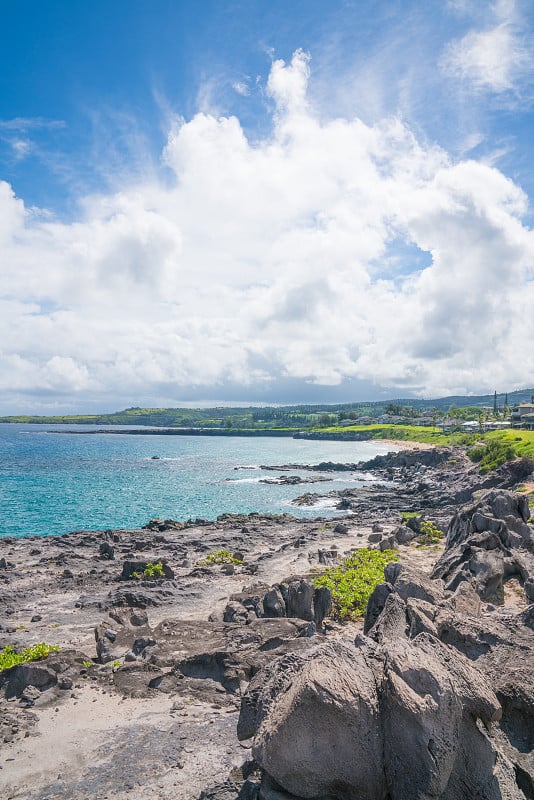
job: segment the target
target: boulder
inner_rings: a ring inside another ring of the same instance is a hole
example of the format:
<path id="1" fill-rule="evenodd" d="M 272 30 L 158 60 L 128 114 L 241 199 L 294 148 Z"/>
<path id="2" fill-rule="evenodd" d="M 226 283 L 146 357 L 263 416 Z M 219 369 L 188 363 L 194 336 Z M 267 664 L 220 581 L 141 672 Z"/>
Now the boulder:
<path id="1" fill-rule="evenodd" d="M 283 596 L 279 588 L 275 586 L 270 589 L 263 597 L 263 616 L 273 618 L 286 616 L 286 608 Z"/>
<path id="2" fill-rule="evenodd" d="M 406 544 L 416 538 L 417 533 L 411 526 L 405 525 L 400 525 L 394 532 L 394 536 L 397 543 L 402 544 Z"/>
<path id="3" fill-rule="evenodd" d="M 99 554 L 102 559 L 114 560 L 115 556 L 115 551 L 113 546 L 107 541 L 101 541 L 99 548 Z"/>
<path id="4" fill-rule="evenodd" d="M 339 640 L 323 644 L 304 654 L 283 655 L 254 678 L 242 700 L 237 736 L 243 740 L 253 738 L 253 756 L 265 773 L 261 789 L 281 791 L 280 797 L 310 798 L 334 800 L 418 800 L 431 797 L 454 800 L 478 796 L 494 800 L 500 797 L 519 797 L 511 763 L 495 746 L 477 720 L 486 728 L 500 719 L 501 706 L 489 683 L 462 654 L 456 654 L 426 631 L 412 639 L 385 640 L 379 647 L 363 635 L 354 644 Z"/>
<path id="5" fill-rule="evenodd" d="M 384 776 L 381 767 L 382 755 L 377 688 L 373 674 L 367 665 L 364 651 L 340 641 L 322 645 L 314 651 L 313 659 L 302 656 L 284 657 L 278 661 L 270 674 L 261 676 L 262 687 L 252 686 L 252 695 L 257 691 L 254 719 L 247 712 L 246 700 L 238 729 L 239 738 L 248 738 L 255 733 L 253 754 L 259 765 L 286 791 L 299 797 L 328 797 L 336 786 L 334 797 L 343 797 L 347 800 L 372 800 L 385 794 Z"/>
<path id="6" fill-rule="evenodd" d="M 57 684 L 57 672 L 43 662 L 31 662 L 29 663 L 21 664 L 4 671 L 0 676 L 0 684 L 4 688 L 6 698 L 20 697 L 29 686 L 42 692 Z"/>
<path id="7" fill-rule="evenodd" d="M 287 604 L 287 616 L 311 621 L 314 619 L 313 606 L 314 588 L 312 583 L 302 579 L 289 582 L 287 590 L 288 591 Z"/>

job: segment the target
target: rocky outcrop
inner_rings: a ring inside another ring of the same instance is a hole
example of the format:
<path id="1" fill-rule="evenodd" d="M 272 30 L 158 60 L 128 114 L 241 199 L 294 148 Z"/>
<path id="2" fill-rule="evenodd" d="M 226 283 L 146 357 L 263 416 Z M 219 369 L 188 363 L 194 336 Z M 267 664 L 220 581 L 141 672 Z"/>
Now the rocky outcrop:
<path id="1" fill-rule="evenodd" d="M 307 651 L 289 654 L 271 663 L 253 678 L 242 701 L 237 735 L 243 740 L 252 740 L 252 752 L 264 775 L 255 797 L 283 800 L 387 800 L 457 800 L 478 797 L 488 800 L 532 800 L 534 790 L 534 605 L 517 614 L 483 603 L 495 591 L 494 575 L 503 583 L 508 575 L 527 580 L 531 543 L 528 505 L 520 494 L 492 490 L 453 517 L 447 536 L 447 549 L 431 579 L 397 563 L 386 566 L 384 583 L 377 586 L 368 604 L 363 635 L 351 640 L 324 642 Z"/>
<path id="2" fill-rule="evenodd" d="M 242 704 L 238 730 L 240 739 L 254 737 L 253 756 L 268 776 L 291 797 L 342 800 L 407 800 L 433 797 L 448 800 L 479 796 L 484 798 L 519 797 L 512 761 L 493 743 L 486 730 L 501 718 L 502 708 L 488 680 L 462 654 L 451 655 L 450 649 L 429 633 L 419 633 L 413 640 L 399 639 L 378 645 L 362 636 L 355 643 L 338 641 L 321 645 L 310 653 L 287 656 L 278 660 L 252 682 Z"/>
<path id="3" fill-rule="evenodd" d="M 262 585 L 258 585 L 238 594 L 232 595 L 224 611 L 223 619 L 227 622 L 233 621 L 247 624 L 257 618 L 272 618 L 283 617 L 294 618 L 309 621 L 320 627 L 330 611 L 332 603 L 331 594 L 328 588 L 315 588 L 312 582 L 303 578 L 294 578 L 269 587 Z"/>
<path id="4" fill-rule="evenodd" d="M 214 697 L 220 701 L 221 694 L 228 693 L 230 697 L 225 702 L 238 702 L 235 695 L 261 669 L 274 658 L 288 652 L 299 652 L 310 648 L 313 644 L 306 622 L 284 619 L 257 619 L 246 627 L 233 623 L 174 620 L 164 621 L 154 628 L 148 625 L 133 629 L 129 626 L 117 629 L 111 647 L 106 635 L 105 624 L 98 627 L 97 650 L 99 640 L 109 655 L 104 660 L 121 659 L 126 663 L 114 675 L 115 686 L 123 694 L 133 696 L 148 696 L 156 690 L 166 693 L 191 694 L 211 703 Z"/>
<path id="5" fill-rule="evenodd" d="M 505 581 L 514 577 L 528 588 L 534 575 L 534 527 L 528 523 L 530 516 L 528 500 L 525 495 L 502 490 L 490 490 L 482 495 L 478 501 L 462 508 L 454 516 L 448 528 L 445 551 L 434 567 L 433 577 L 442 578 L 448 590 L 453 591 L 464 581 L 474 581 L 476 591 L 482 599 L 498 603 L 502 602 Z"/>

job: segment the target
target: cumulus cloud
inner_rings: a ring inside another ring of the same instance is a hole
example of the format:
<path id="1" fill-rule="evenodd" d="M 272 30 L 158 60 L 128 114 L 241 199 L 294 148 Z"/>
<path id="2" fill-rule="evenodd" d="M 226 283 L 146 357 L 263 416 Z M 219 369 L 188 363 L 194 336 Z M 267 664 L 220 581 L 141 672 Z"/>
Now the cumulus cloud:
<path id="1" fill-rule="evenodd" d="M 443 150 L 419 141 L 401 121 L 389 118 L 371 127 L 358 119 L 318 119 L 306 99 L 310 57 L 298 50 L 289 64 L 274 60 L 267 87 L 274 104 L 272 133 L 265 141 L 249 142 L 237 118 L 199 113 L 189 121 L 175 120 L 162 157 L 173 181 L 147 181 L 109 195 L 85 198 L 81 218 L 74 222 L 51 221 L 26 208 L 6 183 L 0 183 L 0 342 L 0 390 L 6 411 L 38 392 L 70 398 L 71 405 L 112 398 L 200 398 L 229 386 L 240 387 L 241 397 L 277 399 L 276 388 L 295 382 L 342 388 L 362 381 L 399 392 L 429 395 L 523 385 L 533 380 L 528 368 L 534 334 L 534 235 L 523 223 L 528 201 L 521 189 L 494 167 L 473 161 L 454 162 Z M 387 273 L 388 265 L 396 262 L 400 242 L 402 252 L 425 254 L 414 266 Z"/>

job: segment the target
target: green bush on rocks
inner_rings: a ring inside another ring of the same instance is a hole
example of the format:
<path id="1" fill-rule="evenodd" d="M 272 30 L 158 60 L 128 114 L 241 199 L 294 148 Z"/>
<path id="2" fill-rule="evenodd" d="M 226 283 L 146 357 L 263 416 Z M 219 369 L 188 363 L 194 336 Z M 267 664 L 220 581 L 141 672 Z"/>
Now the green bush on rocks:
<path id="1" fill-rule="evenodd" d="M 23 663 L 29 662 L 46 658 L 50 653 L 61 651 L 58 645 L 50 645 L 43 643 L 38 644 L 25 648 L 19 653 L 15 652 L 14 647 L 9 645 L 3 648 L 0 652 L 0 672 Z"/>
<path id="2" fill-rule="evenodd" d="M 317 588 L 324 587 L 328 588 L 332 595 L 333 616 L 342 621 L 347 621 L 362 616 L 365 612 L 368 600 L 376 585 L 384 581 L 384 567 L 393 561 L 399 560 L 396 552 L 392 550 L 378 550 L 365 548 L 356 551 L 339 565 L 329 569 L 322 575 L 314 578 L 313 583 Z"/>
<path id="3" fill-rule="evenodd" d="M 227 564 L 243 564 L 242 560 L 234 557 L 230 551 L 222 549 L 210 552 L 204 559 L 197 561 L 198 566 L 207 566 Z"/>

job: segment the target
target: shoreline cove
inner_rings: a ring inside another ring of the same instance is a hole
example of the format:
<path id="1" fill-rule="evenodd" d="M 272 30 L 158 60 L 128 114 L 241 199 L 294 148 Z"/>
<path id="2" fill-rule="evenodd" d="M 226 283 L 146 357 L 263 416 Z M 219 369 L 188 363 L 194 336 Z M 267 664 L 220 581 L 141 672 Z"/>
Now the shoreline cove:
<path id="1" fill-rule="evenodd" d="M 47 433 L 41 426 L 0 426 L 0 486 L 3 514 L 0 524 L 0 535 L 60 535 L 72 530 L 139 527 L 155 516 L 183 520 L 200 518 L 213 519 L 224 513 L 292 513 L 301 517 L 314 515 L 310 509 L 296 507 L 292 502 L 299 494 L 298 488 L 286 479 L 271 483 L 251 482 L 238 484 L 232 481 L 235 466 L 289 463 L 309 464 L 360 462 L 398 448 L 383 442 L 320 442 L 281 437 L 220 437 L 92 435 L 78 437 L 71 428 L 62 436 Z M 358 475 L 325 473 L 333 490 L 353 485 Z M 241 472 L 241 477 L 274 478 L 277 474 L 261 469 L 252 473 Z M 306 471 L 297 469 L 295 476 L 305 480 Z"/>
<path id="2" fill-rule="evenodd" d="M 534 535 L 527 494 L 513 491 L 529 483 L 534 463 L 523 458 L 482 477 L 461 448 L 410 448 L 375 456 L 364 465 L 374 479 L 364 488 L 347 488 L 321 494 L 342 508 L 339 518 L 298 518 L 277 514 L 222 514 L 217 521 L 152 518 L 143 528 L 75 531 L 61 536 L 0 538 L 0 649 L 10 644 L 17 652 L 40 641 L 61 648 L 46 659 L 0 672 L 0 786 L 5 800 L 228 800 L 338 796 L 336 787 L 343 776 L 343 797 L 357 797 L 361 781 L 377 789 L 370 799 L 380 800 L 385 786 L 393 800 L 403 800 L 440 777 L 443 800 L 462 800 L 466 796 L 529 798 L 520 788 L 534 779 L 532 728 L 534 649 Z M 397 556 L 368 600 L 366 615 L 342 624 L 329 610 L 332 597 L 312 581 L 359 548 L 391 552 Z M 377 737 L 388 742 L 372 759 L 354 756 Z M 437 699 L 431 706 L 423 702 L 413 715 L 413 702 L 432 691 Z M 421 726 L 438 755 L 426 759 L 427 743 L 420 744 Z M 401 777 L 390 780 L 389 758 L 403 765 Z M 395 708 L 396 730 L 390 730 L 390 709 Z M 160 576 L 146 577 L 160 564 Z"/>

